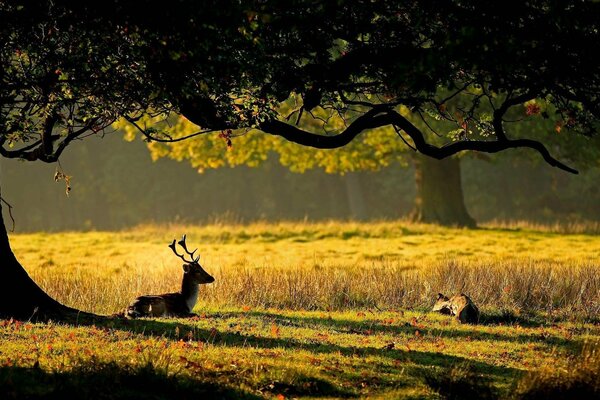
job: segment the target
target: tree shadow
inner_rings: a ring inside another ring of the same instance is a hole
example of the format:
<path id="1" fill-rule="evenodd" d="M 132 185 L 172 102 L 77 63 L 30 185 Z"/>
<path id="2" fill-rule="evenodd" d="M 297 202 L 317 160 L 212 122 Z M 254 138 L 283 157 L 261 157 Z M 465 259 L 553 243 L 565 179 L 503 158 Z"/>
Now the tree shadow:
<path id="1" fill-rule="evenodd" d="M 461 338 L 467 341 L 474 340 L 516 342 L 531 342 L 572 349 L 580 347 L 580 341 L 573 340 L 546 334 L 533 334 L 515 333 L 510 335 L 490 332 L 460 330 L 454 328 L 450 318 L 447 327 L 440 327 L 430 328 L 418 323 L 414 325 L 410 323 L 398 324 L 387 324 L 368 322 L 364 322 L 342 319 L 335 319 L 311 317 L 283 317 L 279 314 L 252 310 L 249 314 L 270 320 L 281 325 L 303 326 L 314 327 L 318 329 L 333 329 L 340 333 L 363 335 L 374 333 L 379 333 L 395 335 L 404 335 L 413 336 L 417 329 L 421 335 L 443 336 L 449 338 Z M 483 325 L 500 325 L 503 320 L 499 318 L 495 324 L 490 316 L 490 319 L 484 319 Z M 239 316 L 244 313 L 228 313 L 233 317 Z M 527 326 L 518 322 L 511 320 L 513 324 L 517 324 L 521 326 Z M 529 326 L 543 326 L 533 324 Z"/>
<path id="2" fill-rule="evenodd" d="M 87 363 L 68 372 L 48 372 L 36 367 L 28 368 L 8 366 L 0 367 L 0 390 L 3 399 L 61 399 L 101 399 L 105 400 L 148 399 L 162 400 L 173 399 L 258 399 L 263 398 L 254 394 L 234 388 L 225 387 L 195 379 L 169 376 L 155 369 L 150 365 L 139 367 L 124 366 L 113 363 Z"/>
<path id="3" fill-rule="evenodd" d="M 500 379 L 517 375 L 520 371 L 514 368 L 499 366 L 489 363 L 463 357 L 428 351 L 407 350 L 396 348 L 360 347 L 338 345 L 321 340 L 300 340 L 292 338 L 270 337 L 238 332 L 220 332 L 213 329 L 208 329 L 193 327 L 192 333 L 191 339 L 229 347 L 265 349 L 287 349 L 302 350 L 316 354 L 338 354 L 347 357 L 359 357 L 376 356 L 388 358 L 395 361 L 415 364 L 415 377 L 420 376 L 422 368 L 438 367 L 449 368 L 458 364 L 467 364 L 481 373 Z M 123 329 L 131 332 L 155 336 L 168 336 L 177 331 L 181 332 L 182 328 L 192 329 L 191 327 L 179 321 L 131 320 L 114 320 L 109 325 L 111 329 Z M 290 321 L 301 326 L 308 326 L 317 322 L 331 323 L 326 319 L 310 319 L 299 318 L 297 322 Z M 282 317 L 277 314 L 263 312 L 254 312 L 254 315 L 261 315 L 269 318 Z M 223 313 L 212 318 L 239 316 L 243 313 Z M 338 392 L 338 396 L 347 397 L 348 393 Z M 410 332 L 414 334 L 415 327 L 411 327 Z M 381 326 L 381 329 L 389 329 L 389 326 Z M 295 319 L 284 317 L 288 321 Z M 341 321 L 344 323 L 352 321 Z"/>
<path id="4" fill-rule="evenodd" d="M 179 319 L 167 320 L 111 318 L 106 317 L 80 320 L 77 325 L 93 325 L 102 329 L 127 331 L 138 335 L 162 337 L 168 340 L 190 339 L 232 348 L 277 349 L 301 350 L 315 354 L 338 354 L 349 358 L 374 356 L 392 359 L 395 365 L 402 365 L 406 375 L 421 380 L 424 373 L 434 367 L 444 370 L 460 365 L 465 365 L 494 381 L 505 381 L 514 379 L 522 374 L 521 370 L 469 358 L 432 351 L 422 351 L 400 348 L 394 345 L 387 348 L 341 345 L 318 339 L 302 339 L 268 336 L 228 330 L 222 331 L 196 326 L 197 319 L 185 320 Z M 282 315 L 275 312 L 257 311 L 239 312 L 212 313 L 208 318 L 213 319 L 242 318 L 252 317 L 281 326 L 307 327 L 319 330 L 332 329 L 336 332 L 360 336 L 375 333 L 383 333 L 413 337 L 418 328 L 421 336 L 465 338 L 465 343 L 472 340 L 507 341 L 516 342 L 534 342 L 574 349 L 578 344 L 560 337 L 517 333 L 509 335 L 505 334 L 475 331 L 455 330 L 452 326 L 431 328 L 407 323 L 391 325 L 369 321 L 359 321 L 301 316 Z M 337 397 L 355 397 L 357 393 L 335 386 L 323 379 L 298 374 L 293 382 L 272 382 L 266 387 L 258 389 L 257 393 L 276 395 L 282 393 L 288 396 Z M 219 393 L 220 398 L 256 398 L 256 394 L 220 387 L 213 383 L 194 382 L 200 386 L 194 390 Z M 63 386 L 82 378 L 72 374 L 63 376 L 57 381 Z M 354 371 L 341 371 L 345 379 L 350 382 L 359 378 Z M 105 379 L 105 375 L 95 374 L 83 380 L 83 385 L 87 379 L 95 386 L 94 379 Z M 34 371 L 21 371 L 22 375 L 40 374 Z M 127 370 L 119 381 L 129 380 Z M 172 378 L 162 377 L 157 378 L 156 373 L 153 379 L 165 381 Z M 188 393 L 183 390 L 181 398 L 186 398 Z M 61 379 L 66 379 L 66 384 L 61 383 Z M 4 380 L 0 379 L 0 384 L 4 385 Z M 166 382 L 166 387 L 174 384 Z M 381 370 L 389 367 L 382 365 Z M 53 374 L 49 379 L 56 379 Z M 105 397 L 110 399 L 119 397 Z"/>
<path id="5" fill-rule="evenodd" d="M 501 325 L 518 325 L 524 327 L 530 327 L 534 328 L 541 327 L 548 323 L 539 317 L 534 315 L 528 315 L 524 316 L 515 314 L 511 312 L 502 312 L 500 313 L 482 313 L 480 319 L 479 324 L 488 326 Z"/>
<path id="6" fill-rule="evenodd" d="M 546 237 L 548 238 L 566 235 L 575 235 L 579 233 L 565 233 L 555 232 L 549 231 L 537 230 L 533 228 L 521 227 L 492 227 L 478 226 L 470 229 L 480 231 L 484 231 L 491 232 L 498 231 L 496 232 L 515 233 L 523 233 L 521 234 L 533 233 L 537 236 Z M 592 233 L 588 233 L 591 235 Z"/>

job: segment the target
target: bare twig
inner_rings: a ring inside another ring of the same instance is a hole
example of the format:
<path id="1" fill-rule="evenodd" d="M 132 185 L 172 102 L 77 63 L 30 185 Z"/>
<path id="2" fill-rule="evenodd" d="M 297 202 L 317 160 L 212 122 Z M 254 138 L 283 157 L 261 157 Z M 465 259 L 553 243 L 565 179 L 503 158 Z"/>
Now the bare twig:
<path id="1" fill-rule="evenodd" d="M 167 135 L 170 138 L 164 139 L 156 137 L 147 132 L 147 131 L 136 123 L 135 119 L 125 116 L 124 118 L 143 134 L 145 136 L 150 140 L 153 141 L 165 143 L 172 143 L 181 141 L 197 136 L 208 133 L 220 131 L 222 129 L 213 129 L 203 130 L 178 138 L 172 138 Z"/>
<path id="2" fill-rule="evenodd" d="M 8 208 L 9 215 L 12 221 L 12 227 L 11 232 L 14 232 L 15 228 L 15 220 L 12 214 L 12 210 L 13 206 L 9 203 L 1 196 L 0 195 L 0 199 L 6 206 L 7 204 Z"/>

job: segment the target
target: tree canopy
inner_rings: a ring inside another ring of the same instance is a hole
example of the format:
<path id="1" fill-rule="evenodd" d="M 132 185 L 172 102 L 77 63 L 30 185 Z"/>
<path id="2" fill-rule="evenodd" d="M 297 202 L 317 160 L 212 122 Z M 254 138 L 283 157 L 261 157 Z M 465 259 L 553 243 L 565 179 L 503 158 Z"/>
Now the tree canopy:
<path id="1" fill-rule="evenodd" d="M 398 140 L 426 155 L 439 159 L 468 150 L 491 153 L 519 147 L 535 149 L 547 163 L 571 172 L 577 172 L 551 155 L 545 138 L 516 134 L 524 113 L 548 120 L 556 132 L 593 136 L 597 130 L 600 113 L 600 75 L 595 58 L 600 48 L 599 3 L 591 1 L 540 1 L 505 3 L 455 0 L 441 3 L 433 1 L 285 1 L 191 2 L 127 1 L 82 2 L 59 0 L 51 2 L 4 2 L 0 4 L 0 108 L 0 153 L 5 157 L 54 162 L 71 141 L 98 133 L 123 118 L 154 142 L 171 142 L 210 132 L 219 132 L 225 140 L 254 129 L 306 146 L 324 149 L 341 148 L 369 129 L 392 127 Z M 167 118 L 174 114 L 184 116 L 199 128 L 191 134 L 176 135 L 143 123 L 150 118 Z"/>

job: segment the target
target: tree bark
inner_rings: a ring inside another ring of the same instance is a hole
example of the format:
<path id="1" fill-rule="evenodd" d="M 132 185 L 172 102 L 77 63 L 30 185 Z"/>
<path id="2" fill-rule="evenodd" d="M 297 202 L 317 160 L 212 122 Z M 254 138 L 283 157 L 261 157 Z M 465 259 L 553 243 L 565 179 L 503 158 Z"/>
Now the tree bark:
<path id="1" fill-rule="evenodd" d="M 80 318 L 95 317 L 95 315 L 83 312 L 63 305 L 46 294 L 30 277 L 16 258 L 11 248 L 2 213 L 2 204 L 0 200 L 0 318 L 13 318 L 19 320 L 45 321 L 50 320 L 76 321 Z"/>
<path id="2" fill-rule="evenodd" d="M 415 206 L 412 216 L 413 220 L 420 222 L 433 223 L 449 226 L 476 227 L 476 221 L 468 214 L 464 202 L 461 177 L 460 162 L 458 158 L 449 158 L 438 160 L 418 154 L 415 158 L 415 177 L 417 189 L 415 201 Z"/>

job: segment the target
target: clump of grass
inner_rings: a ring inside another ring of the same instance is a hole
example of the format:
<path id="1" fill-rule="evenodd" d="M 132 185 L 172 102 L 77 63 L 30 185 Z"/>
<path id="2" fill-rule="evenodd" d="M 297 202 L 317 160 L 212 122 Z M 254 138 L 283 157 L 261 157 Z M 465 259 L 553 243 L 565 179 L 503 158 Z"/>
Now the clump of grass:
<path id="1" fill-rule="evenodd" d="M 600 277 L 597 266 L 588 263 L 564 265 L 559 263 L 516 261 L 502 261 L 492 264 L 470 261 L 456 261 L 450 259 L 442 262 L 412 263 L 392 261 L 371 262 L 370 267 L 359 264 L 335 264 L 330 260 L 322 260 L 319 266 L 299 265 L 297 269 L 281 266 L 244 263 L 208 269 L 216 279 L 215 283 L 201 287 L 200 303 L 206 306 L 233 306 L 238 305 L 265 308 L 319 310 L 373 309 L 430 309 L 438 292 L 448 294 L 467 293 L 482 310 L 501 310 L 516 317 L 524 314 L 540 312 L 561 317 L 577 316 L 586 319 L 600 316 Z M 43 288 L 64 303 L 89 311 L 109 314 L 120 311 L 134 298 L 142 294 L 155 294 L 178 290 L 182 274 L 176 265 L 151 268 L 124 268 L 119 274 L 101 269 L 64 275 L 60 270 L 34 271 L 34 277 Z"/>
<path id="2" fill-rule="evenodd" d="M 503 220 L 491 220 L 480 225 L 483 227 L 494 229 L 527 230 L 551 233 L 568 234 L 600 234 L 600 221 L 595 221 L 578 220 L 572 221 L 561 221 L 545 223 L 520 220 L 511 220 L 507 221 Z"/>
<path id="3" fill-rule="evenodd" d="M 330 382 L 326 380 L 314 377 L 304 376 L 296 376 L 288 382 L 273 381 L 259 388 L 258 392 L 262 394 L 268 394 L 274 398 L 283 396 L 286 398 L 294 398 L 303 396 L 318 397 L 335 397 L 340 398 L 353 397 L 352 392 L 346 391 L 334 385 Z"/>
<path id="4" fill-rule="evenodd" d="M 472 399 L 489 400 L 499 398 L 495 390 L 487 379 L 482 375 L 475 372 L 473 368 L 468 365 L 463 365 L 454 368 L 441 370 L 442 371 L 429 372 L 425 374 L 425 380 L 428 386 L 440 395 L 444 399 L 451 400 Z"/>
<path id="5" fill-rule="evenodd" d="M 580 355 L 571 357 L 565 368 L 558 368 L 554 365 L 547 365 L 526 375 L 518 384 L 516 392 L 515 399 L 526 400 L 593 399 L 600 398 L 600 343 L 585 344 Z"/>

